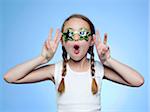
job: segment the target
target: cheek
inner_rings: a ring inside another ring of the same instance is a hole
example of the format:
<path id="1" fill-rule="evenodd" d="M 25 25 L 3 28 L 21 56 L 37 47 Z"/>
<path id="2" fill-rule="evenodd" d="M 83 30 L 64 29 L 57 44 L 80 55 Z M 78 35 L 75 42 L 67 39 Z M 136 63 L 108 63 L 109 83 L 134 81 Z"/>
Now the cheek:
<path id="1" fill-rule="evenodd" d="M 67 51 L 72 48 L 73 44 L 70 42 L 66 42 L 63 44 L 66 50 Z"/>
<path id="2" fill-rule="evenodd" d="M 87 52 L 90 46 L 91 41 L 87 41 L 83 40 L 84 41 L 79 41 L 78 43 L 80 47 L 80 50 L 83 52 Z M 63 45 L 68 53 L 72 51 L 74 47 L 74 42 L 71 42 L 67 41 L 69 42 L 64 42 Z"/>
<path id="3" fill-rule="evenodd" d="M 73 45 L 69 42 L 65 42 L 64 44 L 65 48 L 68 48 L 72 46 Z"/>
<path id="4" fill-rule="evenodd" d="M 81 48 L 85 51 L 87 51 L 89 49 L 90 43 L 88 42 L 84 42 L 81 44 Z"/>

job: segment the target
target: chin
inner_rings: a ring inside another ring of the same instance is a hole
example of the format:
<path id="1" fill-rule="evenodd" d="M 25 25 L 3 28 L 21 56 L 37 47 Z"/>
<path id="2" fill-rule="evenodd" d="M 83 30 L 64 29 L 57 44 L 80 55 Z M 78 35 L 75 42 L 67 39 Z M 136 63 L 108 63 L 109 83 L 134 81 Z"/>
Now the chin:
<path id="1" fill-rule="evenodd" d="M 72 57 L 71 55 L 70 59 L 77 62 L 81 61 L 84 57 L 85 56 L 80 56 Z"/>

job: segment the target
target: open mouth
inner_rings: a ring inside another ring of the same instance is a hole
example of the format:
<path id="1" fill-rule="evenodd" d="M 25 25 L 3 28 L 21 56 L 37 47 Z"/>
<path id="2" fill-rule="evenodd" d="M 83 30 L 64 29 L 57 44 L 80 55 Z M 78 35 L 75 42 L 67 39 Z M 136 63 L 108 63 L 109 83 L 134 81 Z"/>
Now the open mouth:
<path id="1" fill-rule="evenodd" d="M 74 45 L 74 52 L 75 54 L 79 54 L 80 50 L 79 52 L 79 45 Z"/>
<path id="2" fill-rule="evenodd" d="M 79 49 L 79 45 L 74 45 L 74 49 L 77 50 Z"/>

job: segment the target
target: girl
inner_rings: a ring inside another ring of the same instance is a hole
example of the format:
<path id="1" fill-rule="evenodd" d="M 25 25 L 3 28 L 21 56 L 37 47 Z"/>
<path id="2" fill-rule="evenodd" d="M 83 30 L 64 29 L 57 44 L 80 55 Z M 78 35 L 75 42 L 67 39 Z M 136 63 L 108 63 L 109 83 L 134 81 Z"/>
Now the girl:
<path id="1" fill-rule="evenodd" d="M 104 41 L 100 40 L 100 35 L 98 31 L 95 32 L 94 26 L 90 20 L 86 17 L 82 15 L 78 14 L 74 14 L 67 18 L 63 24 L 60 32 L 57 28 L 55 36 L 53 41 L 52 38 L 52 28 L 50 31 L 48 38 L 44 43 L 42 51 L 40 55 L 34 59 L 18 65 L 11 69 L 4 75 L 4 79 L 9 83 L 19 84 L 24 83 L 32 83 L 46 80 L 50 80 L 56 85 L 57 97 L 58 112 L 101 112 L 101 104 L 100 99 L 101 93 L 102 79 L 106 79 L 124 85 L 137 87 L 141 86 L 144 82 L 143 77 L 135 70 L 111 57 L 110 53 L 110 49 L 107 43 L 107 34 L 104 35 Z M 59 61 L 58 63 L 41 66 L 38 66 L 44 64 L 51 60 L 55 53 L 57 48 L 61 40 L 63 53 L 62 52 L 63 61 Z M 93 48 L 95 44 L 99 58 L 99 62 L 94 60 L 94 55 Z M 90 59 L 86 58 L 88 53 L 91 55 Z"/>

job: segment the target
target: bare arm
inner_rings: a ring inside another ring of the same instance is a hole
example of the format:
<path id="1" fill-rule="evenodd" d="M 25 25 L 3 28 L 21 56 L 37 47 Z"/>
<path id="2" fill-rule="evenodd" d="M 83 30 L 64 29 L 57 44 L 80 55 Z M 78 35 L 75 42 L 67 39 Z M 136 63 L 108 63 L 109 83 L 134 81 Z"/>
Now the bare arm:
<path id="1" fill-rule="evenodd" d="M 43 63 L 44 59 L 42 56 L 39 56 L 33 59 L 28 61 L 21 64 L 19 64 L 9 70 L 4 76 L 4 80 L 8 82 L 9 83 L 16 83 L 14 84 L 21 83 L 32 83 L 41 81 L 45 80 L 49 80 L 48 79 L 53 81 L 53 72 L 54 66 L 52 65 L 47 65 L 37 68 L 35 67 L 37 67 Z"/>
<path id="2" fill-rule="evenodd" d="M 126 85 L 131 86 L 136 86 L 136 87 L 140 86 L 144 83 L 144 79 L 141 75 L 140 73 L 139 73 L 135 70 L 127 65 L 124 64 L 112 58 L 111 59 L 109 46 L 107 46 L 107 36 L 106 32 L 104 36 L 104 40 L 102 43 L 101 40 L 98 30 L 96 33 L 97 34 L 93 36 L 97 51 L 100 61 L 103 63 L 104 67 L 104 78 L 112 81 L 115 82 Z"/>
<path id="3" fill-rule="evenodd" d="M 104 78 L 112 81 L 115 82 L 125 85 L 137 87 L 143 85 L 144 81 L 144 79 L 137 71 L 130 67 L 124 64 L 123 64 L 116 60 L 112 58 L 110 58 L 107 62 L 107 66 L 104 67 L 104 71 L 105 73 Z"/>
<path id="4" fill-rule="evenodd" d="M 50 32 L 48 38 L 45 42 L 43 47 L 41 55 L 35 58 L 21 64 L 19 64 L 9 70 L 4 76 L 4 80 L 10 83 L 32 83 L 41 81 L 50 79 L 50 80 L 54 81 L 53 78 L 54 69 L 54 65 L 48 65 L 37 68 L 39 66 L 46 63 L 51 60 L 55 53 L 58 46 L 58 44 L 61 38 L 61 33 L 58 28 L 55 35 L 53 42 L 51 39 L 52 35 L 52 29 L 50 29 Z"/>
<path id="5" fill-rule="evenodd" d="M 104 66 L 104 75 L 103 79 L 106 79 L 116 83 L 129 86 L 129 85 L 118 73 L 111 69 L 106 66 Z"/>

